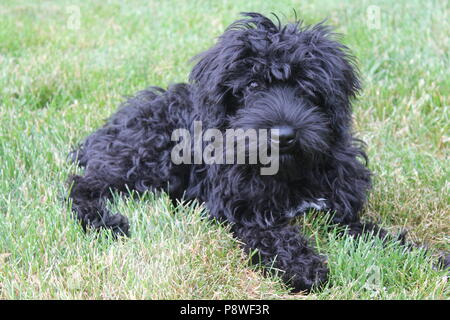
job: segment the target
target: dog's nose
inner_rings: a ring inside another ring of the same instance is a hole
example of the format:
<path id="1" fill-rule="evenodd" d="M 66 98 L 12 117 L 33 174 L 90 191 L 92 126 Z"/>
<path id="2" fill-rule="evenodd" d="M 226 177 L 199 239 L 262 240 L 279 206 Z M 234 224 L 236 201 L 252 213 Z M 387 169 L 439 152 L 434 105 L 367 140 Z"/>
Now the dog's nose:
<path id="1" fill-rule="evenodd" d="M 272 128 L 278 130 L 278 134 L 279 135 L 275 134 L 275 141 L 279 142 L 280 149 L 281 148 L 288 148 L 292 147 L 295 143 L 296 132 L 295 131 L 292 127 L 286 126 L 278 126 L 280 127 L 276 127 Z"/>

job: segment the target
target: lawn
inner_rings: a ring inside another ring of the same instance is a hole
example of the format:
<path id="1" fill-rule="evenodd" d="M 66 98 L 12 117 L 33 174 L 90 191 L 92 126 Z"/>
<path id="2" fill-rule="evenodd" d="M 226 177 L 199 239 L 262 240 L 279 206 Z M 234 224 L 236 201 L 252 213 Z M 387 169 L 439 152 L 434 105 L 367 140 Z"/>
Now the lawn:
<path id="1" fill-rule="evenodd" d="M 407 228 L 411 241 L 426 244 L 434 250 L 450 251 L 449 150 L 449 10 L 448 1 L 331 1 L 260 1 L 256 0 L 234 1 L 21 1 L 1 0 L 0 12 L 0 299 L 245 299 L 249 298 L 294 299 L 450 299 L 446 272 L 433 270 L 433 254 L 418 250 L 407 252 L 394 242 L 383 245 L 377 240 L 369 238 L 357 240 L 337 237 L 335 232 L 325 233 L 326 223 L 318 216 L 311 215 L 299 221 L 322 253 L 327 254 L 331 275 L 326 287 L 308 294 L 291 295 L 278 277 L 264 277 L 259 269 L 249 265 L 248 260 L 225 226 L 203 219 L 206 210 L 197 205 L 174 207 L 166 197 L 141 196 L 141 201 L 118 199 L 111 205 L 131 219 L 132 238 L 113 242 L 105 232 L 95 239 L 93 234 L 85 234 L 69 215 L 69 206 L 64 202 L 66 178 L 76 169 L 65 160 L 69 149 L 102 123 L 127 96 L 150 85 L 166 86 L 173 82 L 186 81 L 191 66 L 189 58 L 208 48 L 241 11 L 276 12 L 283 21 L 293 21 L 294 12 L 308 24 L 328 18 L 358 58 L 364 89 L 354 106 L 355 132 L 367 142 L 371 168 L 375 174 L 374 186 L 364 218 L 379 221 L 393 233 Z"/>

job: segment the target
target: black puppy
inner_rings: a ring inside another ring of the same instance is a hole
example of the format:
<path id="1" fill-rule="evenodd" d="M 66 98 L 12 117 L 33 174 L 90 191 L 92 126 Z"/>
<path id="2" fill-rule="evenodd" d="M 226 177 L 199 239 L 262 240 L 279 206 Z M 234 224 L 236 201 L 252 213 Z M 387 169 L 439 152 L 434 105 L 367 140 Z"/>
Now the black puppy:
<path id="1" fill-rule="evenodd" d="M 154 88 L 142 91 L 124 104 L 105 126 L 89 136 L 73 155 L 85 169 L 84 176 L 72 176 L 70 196 L 73 210 L 84 228 L 110 228 L 116 234 L 129 235 L 129 226 L 127 218 L 119 214 L 112 215 L 104 206 L 112 191 L 126 192 L 133 189 L 139 192 L 164 190 L 172 199 L 197 200 L 205 204 L 212 217 L 230 222 L 234 233 L 244 244 L 247 251 L 257 249 L 260 261 L 284 271 L 283 278 L 295 290 L 307 290 L 327 279 L 327 269 L 324 257 L 318 255 L 296 227 L 290 224 L 292 218 L 310 208 L 333 212 L 333 223 L 347 226 L 349 234 L 358 235 L 364 231 L 374 231 L 384 238 L 386 232 L 372 224 L 361 224 L 358 215 L 365 203 L 367 193 L 371 185 L 369 171 L 359 158 L 365 161 L 366 157 L 358 142 L 352 135 L 351 102 L 360 88 L 354 60 L 346 47 L 337 41 L 330 28 L 321 24 L 304 28 L 299 22 L 282 26 L 257 13 L 245 13 L 246 18 L 233 23 L 212 48 L 198 56 L 188 84 L 173 85 L 166 90 Z M 179 128 L 194 132 L 193 123 L 199 121 L 205 129 L 215 128 L 222 132 L 230 128 L 253 129 L 278 129 L 279 171 L 271 175 L 261 175 L 260 165 L 238 164 L 173 163 L 172 151 L 177 142 L 172 139 L 173 132 Z"/>

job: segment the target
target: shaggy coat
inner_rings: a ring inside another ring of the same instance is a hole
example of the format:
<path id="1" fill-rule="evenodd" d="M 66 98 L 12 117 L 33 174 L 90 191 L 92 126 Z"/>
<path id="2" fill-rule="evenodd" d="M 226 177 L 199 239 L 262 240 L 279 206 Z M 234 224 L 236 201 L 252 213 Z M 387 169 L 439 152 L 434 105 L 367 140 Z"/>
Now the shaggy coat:
<path id="1" fill-rule="evenodd" d="M 196 200 L 205 204 L 211 217 L 230 223 L 234 235 L 243 242 L 246 252 L 257 250 L 257 260 L 268 266 L 273 266 L 284 271 L 282 277 L 294 291 L 307 290 L 326 281 L 328 271 L 324 257 L 318 254 L 301 233 L 299 227 L 291 224 L 292 219 L 312 208 L 332 212 L 333 223 L 345 226 L 350 234 L 357 235 L 364 231 L 374 231 L 384 237 L 385 231 L 372 224 L 360 223 L 359 214 L 365 203 L 371 184 L 371 175 L 365 164 L 366 156 L 359 142 L 352 135 L 351 103 L 360 88 L 355 62 L 348 49 L 338 41 L 330 28 L 324 25 L 304 26 L 299 22 L 282 26 L 257 13 L 246 13 L 244 19 L 234 22 L 224 33 L 213 47 L 197 56 L 189 83 L 172 85 L 166 90 L 154 87 L 140 92 L 128 101 L 100 129 L 89 136 L 71 155 L 85 169 L 84 173 L 70 178 L 72 209 L 84 228 L 109 228 L 117 235 L 130 235 L 127 217 L 110 213 L 105 206 L 113 191 L 126 192 L 164 191 L 174 200 Z M 170 139 L 174 129 L 182 128 L 192 131 L 193 121 L 202 121 L 204 129 L 215 128 L 224 131 L 229 128 L 241 128 L 268 129 L 285 125 L 295 132 L 291 150 L 280 155 L 280 168 L 278 174 L 265 176 L 260 174 L 259 165 L 239 164 L 173 164 L 170 153 L 176 142 Z"/>

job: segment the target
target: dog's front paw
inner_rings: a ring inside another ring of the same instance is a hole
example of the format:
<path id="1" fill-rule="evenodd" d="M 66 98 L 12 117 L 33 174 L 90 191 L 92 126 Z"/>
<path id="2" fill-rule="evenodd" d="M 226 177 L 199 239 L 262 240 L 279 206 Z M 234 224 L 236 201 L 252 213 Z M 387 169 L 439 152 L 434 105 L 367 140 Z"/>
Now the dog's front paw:
<path id="1" fill-rule="evenodd" d="M 320 288 L 327 280 L 329 271 L 326 265 L 326 260 L 322 257 L 314 257 L 302 261 L 291 269 L 286 271 L 283 277 L 287 285 L 291 287 L 291 292 L 294 293 L 302 291 L 310 292 L 314 288 Z"/>
<path id="2" fill-rule="evenodd" d="M 125 236 L 130 236 L 128 218 L 120 214 L 113 214 L 115 215 L 110 215 L 107 220 L 106 218 L 105 224 L 105 228 L 106 227 L 112 230 L 114 237 Z"/>
<path id="3" fill-rule="evenodd" d="M 437 267 L 441 270 L 448 270 L 450 273 L 450 254 L 445 254 L 447 255 L 441 255 L 443 256 L 439 257 Z"/>

